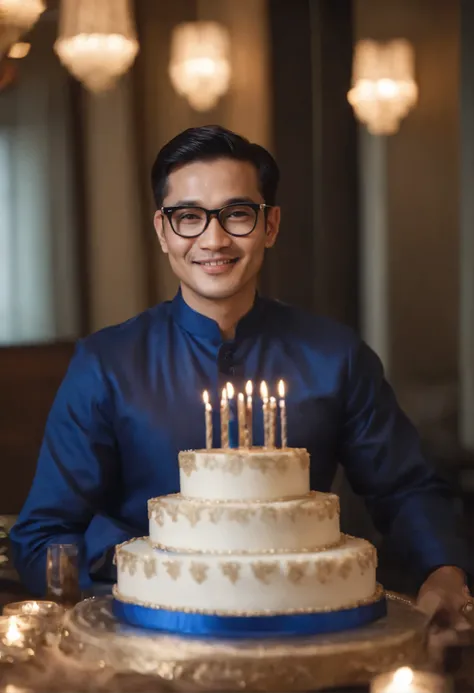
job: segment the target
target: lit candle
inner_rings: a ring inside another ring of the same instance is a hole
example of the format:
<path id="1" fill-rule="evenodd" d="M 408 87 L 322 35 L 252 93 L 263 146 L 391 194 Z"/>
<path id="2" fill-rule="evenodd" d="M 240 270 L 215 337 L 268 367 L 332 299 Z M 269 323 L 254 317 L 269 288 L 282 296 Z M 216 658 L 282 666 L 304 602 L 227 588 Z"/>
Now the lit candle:
<path id="1" fill-rule="evenodd" d="M 212 425 L 212 406 L 211 406 L 208 392 L 205 390 L 203 393 L 203 398 L 205 409 L 205 421 L 206 443 L 206 449 L 212 449 L 213 428 Z"/>
<path id="2" fill-rule="evenodd" d="M 239 440 L 239 447 L 246 447 L 246 418 L 245 399 L 243 393 L 238 393 L 238 424 L 239 430 L 238 434 Z"/>
<path id="3" fill-rule="evenodd" d="M 444 693 L 451 688 L 447 685 L 447 681 L 443 676 L 427 671 L 415 671 L 406 666 L 391 672 L 386 672 L 377 676 L 372 680 L 370 688 L 371 693 L 424 693 L 429 690 L 432 693 Z"/>
<path id="4" fill-rule="evenodd" d="M 262 400 L 263 428 L 264 426 L 264 447 L 268 447 L 269 443 L 269 417 L 268 394 L 268 389 L 265 381 L 262 381 L 260 388 L 260 392 Z"/>
<path id="5" fill-rule="evenodd" d="M 253 444 L 253 417 L 252 400 L 253 386 L 250 380 L 246 384 L 245 388 L 246 394 L 246 413 L 245 436 L 245 447 L 250 448 Z"/>
<path id="6" fill-rule="evenodd" d="M 24 639 L 23 635 L 20 631 L 18 627 L 17 619 L 15 616 L 11 616 L 9 619 L 8 629 L 4 637 L 4 643 L 8 646 L 21 646 Z"/>
<path id="7" fill-rule="evenodd" d="M 233 386 L 229 381 L 226 386 L 227 398 L 228 424 L 228 432 L 229 448 L 238 448 L 239 444 L 238 422 L 236 408 L 236 403 L 234 398 L 235 392 Z"/>
<path id="8" fill-rule="evenodd" d="M 283 380 L 280 380 L 278 384 L 279 403 L 280 413 L 281 435 L 281 447 L 286 448 L 288 444 L 287 437 L 287 415 L 285 397 L 285 385 Z"/>
<path id="9" fill-rule="evenodd" d="M 226 388 L 223 388 L 220 406 L 221 430 L 221 448 L 229 448 L 229 412 L 228 407 L 227 392 Z"/>
<path id="10" fill-rule="evenodd" d="M 275 448 L 276 432 L 276 414 L 277 406 L 275 397 L 270 397 L 269 404 L 269 448 Z"/>

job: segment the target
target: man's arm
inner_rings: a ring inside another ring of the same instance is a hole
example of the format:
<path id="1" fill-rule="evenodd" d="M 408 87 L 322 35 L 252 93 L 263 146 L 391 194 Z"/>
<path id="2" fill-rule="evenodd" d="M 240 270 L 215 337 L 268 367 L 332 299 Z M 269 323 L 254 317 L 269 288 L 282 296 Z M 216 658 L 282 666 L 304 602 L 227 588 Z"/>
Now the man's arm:
<path id="1" fill-rule="evenodd" d="M 459 536 L 449 488 L 436 474 L 422 454 L 419 437 L 414 427 L 398 406 L 391 388 L 385 380 L 380 360 L 368 346 L 361 342 L 352 351 L 348 365 L 346 406 L 344 414 L 341 459 L 352 487 L 359 495 L 363 496 L 377 528 L 384 534 L 389 534 L 421 584 L 436 569 L 442 566 L 456 566 L 470 574 L 471 568 L 464 542 Z"/>
<path id="2" fill-rule="evenodd" d="M 90 582 L 90 572 L 94 564 L 99 563 L 105 548 L 130 537 L 128 533 L 107 520 L 108 510 L 116 497 L 114 488 L 118 478 L 118 456 L 112 423 L 110 394 L 98 357 L 79 343 L 49 415 L 33 484 L 17 523 L 10 533 L 15 563 L 22 580 L 32 593 L 44 594 L 46 587 L 46 561 L 47 545 L 54 543 L 77 543 L 81 555 L 80 571 L 81 587 L 86 588 Z M 86 532 L 92 536 L 86 540 Z"/>

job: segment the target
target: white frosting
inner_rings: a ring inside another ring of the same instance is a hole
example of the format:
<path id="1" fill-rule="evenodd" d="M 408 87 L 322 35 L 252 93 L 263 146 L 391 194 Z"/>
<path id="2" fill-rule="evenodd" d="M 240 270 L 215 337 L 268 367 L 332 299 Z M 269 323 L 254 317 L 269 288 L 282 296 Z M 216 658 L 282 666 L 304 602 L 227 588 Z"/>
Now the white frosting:
<path id="1" fill-rule="evenodd" d="M 340 538 L 339 511 L 339 498 L 333 494 L 312 492 L 296 499 L 268 502 L 246 502 L 230 501 L 223 503 L 187 498 L 177 494 L 149 500 L 150 538 L 152 543 L 173 550 L 208 552 L 247 552 L 304 551 L 336 545 Z"/>
<path id="2" fill-rule="evenodd" d="M 319 611 L 347 608 L 372 597 L 376 593 L 375 564 L 375 549 L 365 540 L 348 537 L 346 542 L 338 548 L 318 553 L 279 554 L 252 556 L 235 554 L 229 557 L 209 554 L 170 553 L 153 549 L 146 539 L 135 540 L 117 548 L 117 596 L 127 601 L 152 607 L 210 612 L 251 614 L 265 612 L 275 614 L 303 610 Z"/>
<path id="3" fill-rule="evenodd" d="M 180 478 L 181 494 L 186 497 L 217 500 L 277 500 L 304 495 L 309 492 L 309 453 L 303 449 L 271 449 L 253 448 L 248 450 L 244 449 L 226 449 L 179 452 Z"/>

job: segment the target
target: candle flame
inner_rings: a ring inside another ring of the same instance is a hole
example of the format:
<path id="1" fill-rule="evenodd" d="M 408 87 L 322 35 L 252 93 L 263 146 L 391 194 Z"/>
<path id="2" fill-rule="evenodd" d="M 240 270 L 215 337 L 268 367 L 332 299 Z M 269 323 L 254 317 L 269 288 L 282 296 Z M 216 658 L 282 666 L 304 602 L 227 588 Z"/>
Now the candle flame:
<path id="1" fill-rule="evenodd" d="M 239 402 L 243 403 L 244 401 L 244 394 L 239 392 L 238 397 Z"/>
<path id="2" fill-rule="evenodd" d="M 226 386 L 227 391 L 227 395 L 228 399 L 232 399 L 234 396 L 234 388 L 233 386 L 229 381 Z"/>
<path id="3" fill-rule="evenodd" d="M 285 396 L 285 384 L 283 380 L 280 380 L 278 384 L 278 391 L 279 397 L 283 399 Z"/>
<path id="4" fill-rule="evenodd" d="M 268 389 L 267 385 L 265 381 L 262 381 L 260 388 L 260 392 L 262 399 L 268 399 Z"/>
<path id="5" fill-rule="evenodd" d="M 11 617 L 9 620 L 9 624 L 7 632 L 5 636 L 5 640 L 8 645 L 10 645 L 21 640 L 22 636 L 21 632 L 18 628 L 17 621 L 15 617 Z"/>
<path id="6" fill-rule="evenodd" d="M 222 402 L 226 402 L 227 400 L 227 389 L 224 387 L 222 391 Z"/>
<path id="7" fill-rule="evenodd" d="M 203 393 L 203 401 L 205 405 L 209 404 L 210 400 L 208 391 L 206 389 Z"/>
<path id="8" fill-rule="evenodd" d="M 409 667 L 402 667 L 395 671 L 393 677 L 393 682 L 397 687 L 404 688 L 408 688 L 412 682 L 414 677 L 413 670 Z"/>
<path id="9" fill-rule="evenodd" d="M 247 395 L 247 396 L 251 396 L 253 393 L 253 386 L 252 381 L 248 380 L 245 386 L 245 391 Z"/>

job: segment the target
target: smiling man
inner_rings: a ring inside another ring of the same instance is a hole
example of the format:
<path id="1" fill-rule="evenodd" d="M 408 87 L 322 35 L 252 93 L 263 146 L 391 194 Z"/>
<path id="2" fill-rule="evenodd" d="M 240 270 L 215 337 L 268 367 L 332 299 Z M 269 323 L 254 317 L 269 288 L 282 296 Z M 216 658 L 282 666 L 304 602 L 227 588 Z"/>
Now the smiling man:
<path id="1" fill-rule="evenodd" d="M 148 532 L 147 499 L 179 490 L 178 451 L 204 447 L 204 430 L 201 392 L 209 389 L 214 402 L 228 379 L 240 388 L 247 379 L 272 383 L 283 377 L 289 385 L 288 412 L 289 445 L 307 448 L 312 458 L 312 488 L 328 492 L 340 461 L 354 490 L 363 497 L 379 530 L 393 537 L 420 586 L 421 603 L 449 614 L 451 622 L 460 622 L 469 600 L 464 576 L 468 570 L 466 549 L 456 533 L 449 492 L 423 457 L 416 432 L 398 406 L 375 354 L 349 328 L 257 295 L 257 279 L 267 249 L 274 245 L 279 232 L 280 210 L 275 206 L 279 174 L 275 161 L 266 150 L 219 126 L 185 130 L 159 152 L 151 175 L 157 210 L 153 219 L 160 244 L 180 282 L 179 295 L 122 324 L 81 339 L 49 416 L 33 486 L 12 536 L 19 572 L 31 592 L 44 593 L 47 544 L 76 542 L 81 550 L 81 581 L 86 588 L 95 580 L 114 580 L 112 556 L 114 544 Z M 262 445 L 263 427 L 255 420 L 255 444 Z"/>

